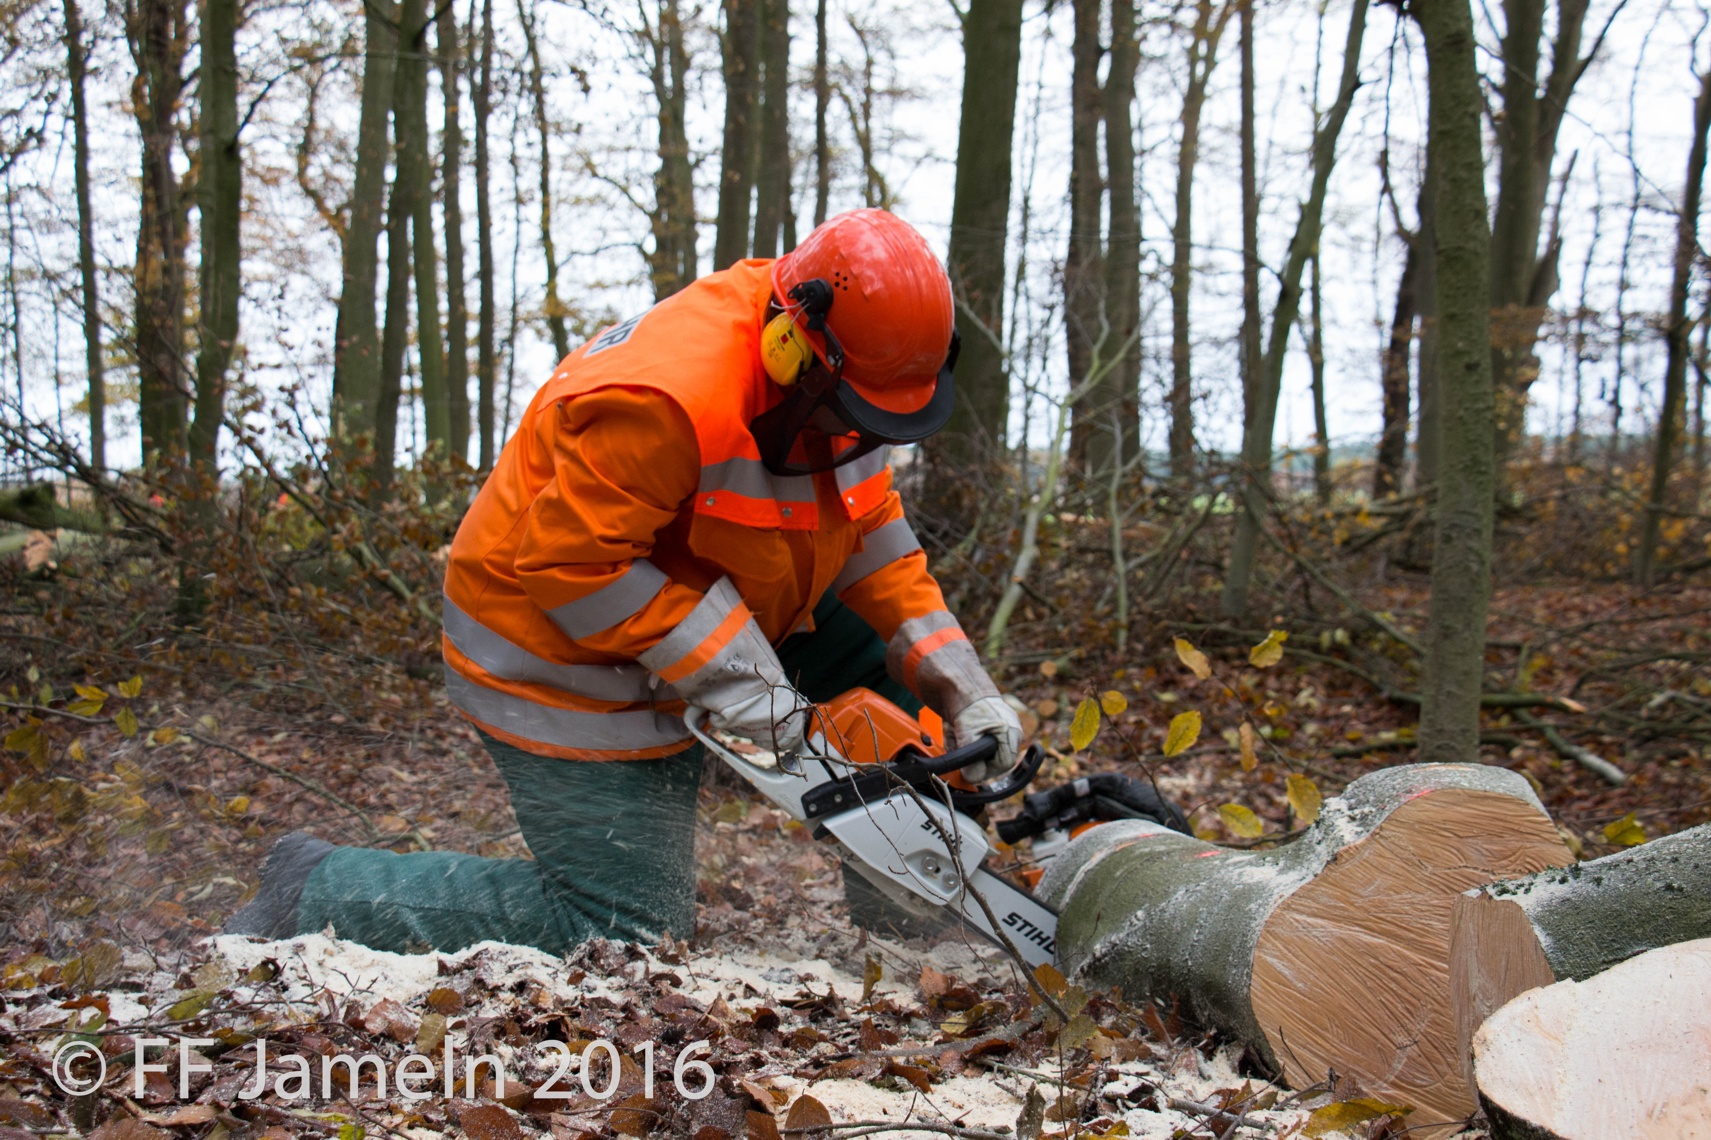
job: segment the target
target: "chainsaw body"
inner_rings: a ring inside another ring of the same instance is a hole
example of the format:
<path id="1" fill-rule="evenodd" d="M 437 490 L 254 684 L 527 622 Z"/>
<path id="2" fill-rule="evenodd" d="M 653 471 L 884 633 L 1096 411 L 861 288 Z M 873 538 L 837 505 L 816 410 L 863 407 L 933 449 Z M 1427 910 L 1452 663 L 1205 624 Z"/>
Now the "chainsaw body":
<path id="1" fill-rule="evenodd" d="M 816 838 L 834 843 L 852 868 L 887 894 L 917 911 L 923 906 L 951 913 L 995 942 L 1012 944 L 1032 967 L 1054 961 L 1057 913 L 1032 895 L 984 866 L 992 845 L 972 812 L 1024 790 L 1038 772 L 1044 754 L 1036 744 L 1013 772 L 991 786 L 975 787 L 957 776 L 962 767 L 991 758 L 998 745 L 989 737 L 946 752 L 932 730 L 871 690 L 856 689 L 816 709 L 803 752 L 793 756 L 744 758 L 705 732 L 705 710 L 690 708 L 685 723 L 701 742 L 778 807 L 813 829 Z"/>

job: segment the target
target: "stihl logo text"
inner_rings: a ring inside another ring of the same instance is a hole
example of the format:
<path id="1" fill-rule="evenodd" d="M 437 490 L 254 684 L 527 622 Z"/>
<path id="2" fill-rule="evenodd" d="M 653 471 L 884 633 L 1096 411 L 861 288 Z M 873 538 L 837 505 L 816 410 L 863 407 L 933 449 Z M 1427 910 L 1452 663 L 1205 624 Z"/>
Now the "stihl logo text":
<path id="1" fill-rule="evenodd" d="M 1055 955 L 1055 940 L 1052 935 L 1013 910 L 1006 914 L 1003 920 L 1003 925 L 1016 933 L 1019 937 L 1036 945 L 1048 953 Z"/>

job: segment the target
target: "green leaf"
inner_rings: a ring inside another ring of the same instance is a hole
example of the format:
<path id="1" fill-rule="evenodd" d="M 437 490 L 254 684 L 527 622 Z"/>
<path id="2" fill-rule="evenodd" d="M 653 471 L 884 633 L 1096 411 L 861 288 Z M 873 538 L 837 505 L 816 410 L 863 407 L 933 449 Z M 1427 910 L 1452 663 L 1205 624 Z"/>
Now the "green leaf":
<path id="1" fill-rule="evenodd" d="M 1276 664 L 1282 659 L 1283 653 L 1282 646 L 1289 636 L 1286 631 L 1272 630 L 1263 641 L 1250 650 L 1249 659 L 1251 664 L 1258 668 L 1267 668 Z"/>
<path id="2" fill-rule="evenodd" d="M 1100 705 L 1091 698 L 1084 698 L 1078 707 L 1071 726 L 1070 739 L 1072 751 L 1079 751 L 1090 745 L 1097 735 L 1101 722 Z"/>
<path id="3" fill-rule="evenodd" d="M 1323 797 L 1315 782 L 1310 777 L 1300 774 L 1290 774 L 1287 778 L 1287 800 L 1294 812 L 1299 826 L 1311 826 L 1318 818 L 1322 805 Z"/>
<path id="4" fill-rule="evenodd" d="M 39 726 L 32 723 L 27 723 L 10 731 L 4 739 L 4 747 L 8 750 L 26 754 L 32 750 L 41 734 Z"/>
<path id="5" fill-rule="evenodd" d="M 192 1018 L 204 1010 L 216 995 L 217 991 L 203 990 L 195 990 L 184 996 L 166 1010 L 166 1019 L 176 1021 Z"/>
<path id="6" fill-rule="evenodd" d="M 1194 709 L 1176 715 L 1170 723 L 1163 751 L 1166 757 L 1174 757 L 1193 745 L 1199 738 L 1202 726 L 1201 714 Z"/>
<path id="7" fill-rule="evenodd" d="M 1263 834 L 1264 828 L 1262 821 L 1247 807 L 1229 802 L 1218 808 L 1218 813 L 1228 828 L 1240 838 L 1257 838 Z"/>
<path id="8" fill-rule="evenodd" d="M 1341 1131 L 1382 1116 L 1402 1116 L 1412 1111 L 1412 1107 L 1387 1103 L 1368 1096 L 1322 1106 L 1311 1113 L 1302 1133 L 1306 1137 L 1319 1137 L 1331 1132 Z"/>
<path id="9" fill-rule="evenodd" d="M 67 711 L 75 715 L 84 716 L 95 716 L 100 712 L 104 704 L 104 699 L 81 699 L 67 704 Z"/>
<path id="10" fill-rule="evenodd" d="M 1211 668 L 1206 655 L 1182 637 L 1174 638 L 1175 652 L 1181 662 L 1192 671 L 1199 680 L 1209 679 L 1211 672 Z"/>

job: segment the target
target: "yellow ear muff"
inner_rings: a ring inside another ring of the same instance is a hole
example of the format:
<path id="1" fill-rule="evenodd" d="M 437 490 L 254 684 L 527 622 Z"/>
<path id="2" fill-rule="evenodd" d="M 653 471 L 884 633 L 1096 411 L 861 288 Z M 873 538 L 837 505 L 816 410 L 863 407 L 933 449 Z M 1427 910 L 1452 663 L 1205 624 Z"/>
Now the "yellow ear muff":
<path id="1" fill-rule="evenodd" d="M 794 386 L 813 361 L 813 350 L 789 313 L 781 313 L 773 318 L 764 328 L 761 340 L 761 352 L 763 365 L 771 380 L 783 387 Z"/>

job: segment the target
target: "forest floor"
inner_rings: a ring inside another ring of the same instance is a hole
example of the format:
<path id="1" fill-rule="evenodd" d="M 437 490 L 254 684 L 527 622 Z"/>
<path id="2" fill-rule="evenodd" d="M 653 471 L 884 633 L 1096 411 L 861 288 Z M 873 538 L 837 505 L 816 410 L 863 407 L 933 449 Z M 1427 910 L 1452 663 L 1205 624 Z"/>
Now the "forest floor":
<path id="1" fill-rule="evenodd" d="M 72 1129 L 84 1107 L 54 1092 L 40 1067 L 42 1031 L 107 999 L 108 1015 L 170 1021 L 237 1041 L 263 1023 L 310 1051 L 357 1041 L 418 1041 L 440 988 L 456 989 L 468 1033 L 520 1047 L 558 1020 L 585 1038 L 620 1032 L 626 1008 L 692 1036 L 716 1021 L 718 1099 L 633 1101 L 631 1117 L 583 1102 L 506 1102 L 502 1123 L 489 1102 L 446 1101 L 415 1114 L 373 1103 L 278 1113 L 231 1102 L 235 1061 L 217 1060 L 194 1112 L 165 1100 L 100 1098 L 110 1140 L 318 1133 L 352 1140 L 354 1127 L 412 1137 L 457 1126 L 472 1136 L 642 1134 L 665 1116 L 671 1135 L 757 1134 L 757 1110 L 787 1127 L 804 1090 L 834 1117 L 955 1121 L 973 1136 L 1016 1125 L 1032 1082 L 1046 1095 L 1047 1135 L 1221 1135 L 1223 1107 L 1261 1118 L 1274 1135 L 1293 1134 L 1333 1091 L 1282 1101 L 1229 1050 L 1109 994 L 1087 999 L 1098 1032 L 1061 1054 L 1062 1032 L 1008 966 L 953 939 L 934 948 L 871 937 L 848 924 L 835 865 L 807 837 L 721 772 L 704 778 L 698 840 L 700 910 L 693 939 L 653 954 L 597 945 L 568 964 L 534 965 L 501 984 L 484 979 L 481 955 L 435 959 L 431 977 L 378 1015 L 373 993 L 298 977 L 299 991 L 284 993 L 289 958 L 331 954 L 323 944 L 271 949 L 277 979 L 252 972 L 256 953 L 204 942 L 251 891 L 267 845 L 292 829 L 402 851 L 436 849 L 525 857 L 500 778 L 437 684 L 431 630 L 331 654 L 310 639 L 286 645 L 239 627 L 218 644 L 193 633 L 141 630 L 121 598 L 17 573 L 0 629 L 8 734 L 0 847 L 0 1140 Z M 1138 634 L 1125 653 L 1076 648 L 1104 642 L 1046 610 L 1019 614 L 1003 685 L 1028 706 L 1027 725 L 1051 755 L 1042 783 L 1096 771 L 1148 772 L 1208 839 L 1237 839 L 1220 805 L 1249 807 L 1271 835 L 1291 829 L 1285 776 L 1305 773 L 1329 796 L 1367 770 L 1410 761 L 1414 710 L 1382 633 L 1294 628 L 1277 665 L 1250 665 L 1250 645 L 1289 616 L 1248 631 L 1188 617 Z M 1501 589 L 1493 604 L 1492 688 L 1539 697 L 1532 707 L 1489 708 L 1482 759 L 1524 772 L 1583 859 L 1711 820 L 1711 771 L 1699 727 L 1710 701 L 1711 587 L 1659 590 L 1577 585 Z M 1392 585 L 1360 599 L 1403 637 L 1423 626 L 1424 590 Z M 1070 748 L 1071 719 L 1082 702 L 1115 691 L 1124 701 L 1089 747 Z M 1619 788 L 1578 764 L 1542 733 L 1541 722 L 1627 773 Z M 1171 720 L 1192 709 L 1204 718 L 1197 743 L 1164 757 Z M 1212 676 L 1199 680 L 1171 646 L 1178 635 L 1206 650 Z M 1244 719 L 1260 731 L 1257 763 L 1245 768 L 1238 730 Z M 1348 1135 L 1380 1135 L 1397 1126 L 1378 1121 Z"/>

